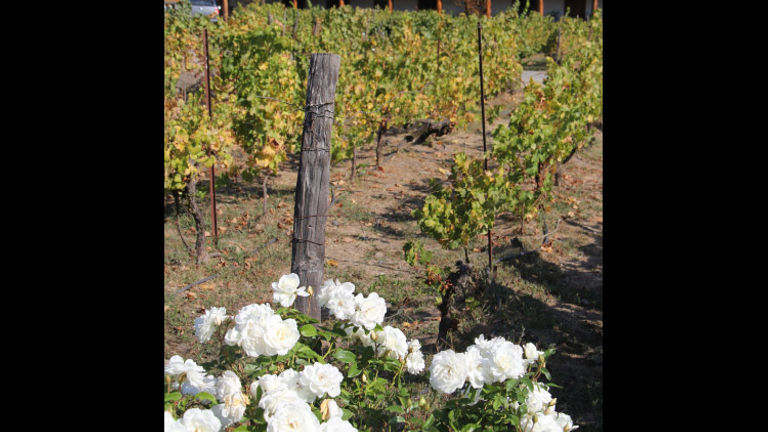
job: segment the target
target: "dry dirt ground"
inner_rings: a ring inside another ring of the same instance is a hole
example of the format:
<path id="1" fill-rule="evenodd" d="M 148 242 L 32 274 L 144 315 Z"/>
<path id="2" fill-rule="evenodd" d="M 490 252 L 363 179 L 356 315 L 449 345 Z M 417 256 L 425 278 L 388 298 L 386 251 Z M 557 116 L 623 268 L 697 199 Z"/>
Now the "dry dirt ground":
<path id="1" fill-rule="evenodd" d="M 561 183 L 554 188 L 555 200 L 546 216 L 553 243 L 538 252 L 499 263 L 496 281 L 506 293 L 502 309 L 494 312 L 480 307 L 468 312 L 454 339 L 457 349 L 463 349 L 479 334 L 504 336 L 516 342 L 533 342 L 540 347 L 554 346 L 557 350 L 547 366 L 555 383 L 564 387 L 551 390 L 558 399 L 558 411 L 568 412 L 585 431 L 602 431 L 602 131 L 595 129 L 594 141 L 561 168 Z M 357 157 L 358 175 L 350 182 L 350 162 L 343 162 L 331 168 L 334 199 L 326 227 L 326 277 L 353 282 L 361 293 L 376 291 L 386 298 L 389 310 L 387 321 L 403 329 L 408 337 L 419 337 L 427 352 L 433 348 L 439 318 L 434 293 L 425 286 L 422 277 L 403 260 L 402 246 L 410 239 L 421 239 L 434 254 L 434 263 L 449 266 L 464 257 L 462 251 L 442 250 L 437 242 L 421 233 L 411 211 L 422 206 L 432 177 L 445 180 L 454 153 L 462 151 L 476 155 L 482 152 L 481 126 L 477 122 L 466 129 L 416 145 L 405 141 L 406 134 L 386 135 L 382 170 L 376 169 L 373 146 L 362 150 Z M 293 159 L 269 183 L 269 213 L 261 216 L 261 185 L 231 185 L 217 192 L 220 225 L 225 228 L 218 248 L 223 254 L 204 267 L 196 268 L 180 246 L 173 219 L 166 211 L 166 288 L 165 358 L 178 353 L 186 358 L 205 355 L 194 342 L 192 321 L 206 306 L 226 306 L 229 314 L 249 303 L 271 301 L 270 283 L 290 271 L 290 236 L 297 163 Z M 527 222 L 521 234 L 519 220 L 501 214 L 494 231 L 494 255 L 500 258 L 510 251 L 510 240 L 517 236 L 528 250 L 541 245 L 542 228 L 537 220 Z M 471 243 L 470 262 L 480 265 L 486 261 L 485 236 Z M 219 271 L 221 276 L 178 295 L 173 295 L 179 288 Z M 498 96 L 490 103 L 512 106 L 520 100 L 521 92 Z M 508 119 L 508 109 L 488 129 L 489 136 L 496 125 Z M 186 221 L 185 233 L 190 242 L 192 229 Z"/>

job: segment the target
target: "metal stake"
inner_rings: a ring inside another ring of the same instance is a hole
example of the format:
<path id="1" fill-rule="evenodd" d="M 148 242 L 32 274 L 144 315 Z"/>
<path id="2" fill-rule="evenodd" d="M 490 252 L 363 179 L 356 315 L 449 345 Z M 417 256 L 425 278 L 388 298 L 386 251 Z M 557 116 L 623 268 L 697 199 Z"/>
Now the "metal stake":
<path id="1" fill-rule="evenodd" d="M 485 117 L 484 100 L 483 71 L 482 64 L 482 26 L 481 21 L 478 21 L 478 40 L 479 64 L 480 80 L 481 100 L 482 132 L 484 159 L 484 170 L 488 170 L 487 150 L 486 143 L 486 130 L 485 125 L 486 121 Z M 490 228 L 487 235 L 488 243 L 489 276 L 491 275 L 493 270 L 493 265 L 492 236 Z"/>
<path id="2" fill-rule="evenodd" d="M 209 67 L 208 44 L 208 34 L 207 29 L 204 29 L 204 45 L 205 67 L 205 82 L 206 104 L 210 120 L 212 121 L 212 112 L 210 92 L 210 76 Z M 216 211 L 215 188 L 215 173 L 214 164 L 210 168 L 210 190 L 212 214 L 212 220 L 214 239 L 215 244 L 218 245 L 218 237 Z"/>

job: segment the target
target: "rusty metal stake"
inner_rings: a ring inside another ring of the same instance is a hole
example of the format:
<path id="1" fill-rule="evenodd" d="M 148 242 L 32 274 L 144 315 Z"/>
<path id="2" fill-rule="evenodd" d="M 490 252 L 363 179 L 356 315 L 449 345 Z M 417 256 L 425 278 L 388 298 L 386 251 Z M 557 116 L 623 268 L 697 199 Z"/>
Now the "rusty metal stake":
<path id="1" fill-rule="evenodd" d="M 480 82 L 481 100 L 482 132 L 484 159 L 484 170 L 487 171 L 488 169 L 487 150 L 486 145 L 486 128 L 485 126 L 486 122 L 484 104 L 483 68 L 482 67 L 482 24 L 479 20 L 477 25 L 478 31 L 478 41 L 479 63 Z M 489 280 L 493 271 L 493 266 L 492 235 L 490 228 L 487 235 L 488 239 L 488 246 Z"/>
<path id="2" fill-rule="evenodd" d="M 204 45 L 205 67 L 205 82 L 206 104 L 210 120 L 212 121 L 212 112 L 210 90 L 210 77 L 209 66 L 208 43 L 208 34 L 207 29 L 204 29 Z M 218 246 L 218 236 L 216 212 L 215 187 L 215 173 L 214 164 L 210 168 L 210 192 L 211 200 L 213 233 L 214 237 L 214 243 Z"/>

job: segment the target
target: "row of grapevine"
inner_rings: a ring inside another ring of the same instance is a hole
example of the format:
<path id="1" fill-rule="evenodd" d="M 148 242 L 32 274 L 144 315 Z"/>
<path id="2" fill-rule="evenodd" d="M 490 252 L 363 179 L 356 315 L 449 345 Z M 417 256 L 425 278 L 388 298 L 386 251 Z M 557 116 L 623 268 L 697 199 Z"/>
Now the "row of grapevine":
<path id="1" fill-rule="evenodd" d="M 276 174 L 285 158 L 299 150 L 309 53 L 330 51 L 341 56 L 332 141 L 332 163 L 353 159 L 358 148 L 373 144 L 386 128 L 411 124 L 419 120 L 445 121 L 459 128 L 474 120 L 479 107 L 479 89 L 476 36 L 477 20 L 483 20 L 485 93 L 489 97 L 515 86 L 521 74 L 520 55 L 544 48 L 556 30 L 550 18 L 535 13 L 518 16 L 516 12 L 501 13 L 489 19 L 474 16 L 454 18 L 431 11 L 395 12 L 350 7 L 323 9 L 290 10 L 281 4 L 251 5 L 236 10 L 227 22 L 212 23 L 202 17 L 191 17 L 188 7 L 166 12 L 165 23 L 165 130 L 165 160 L 166 190 L 173 193 L 181 191 L 195 214 L 196 194 L 188 186 L 196 181 L 202 168 L 216 164 L 226 175 L 250 180 L 261 177 L 266 191 L 266 176 Z M 175 88 L 183 73 L 202 72 L 202 30 L 206 27 L 210 35 L 211 89 L 214 96 L 213 119 L 208 119 L 199 93 L 183 94 Z M 571 20 L 565 37 L 585 27 L 581 20 Z M 563 51 L 568 59 L 576 46 L 565 43 Z M 501 204 L 485 203 L 487 212 Z M 245 156 L 234 161 L 234 152 Z M 498 199 L 507 203 L 511 196 Z"/>
<path id="2" fill-rule="evenodd" d="M 489 157 L 489 170 L 483 170 L 483 160 L 460 153 L 455 155 L 448 186 L 439 188 L 426 198 L 424 206 L 414 212 L 422 231 L 435 238 L 445 247 L 451 249 L 466 248 L 471 239 L 492 229 L 499 214 L 507 212 L 519 217 L 522 224 L 536 215 L 551 198 L 550 194 L 557 166 L 585 144 L 590 136 L 589 127 L 598 120 L 602 112 L 602 17 L 598 12 L 589 22 L 567 18 L 562 21 L 561 44 L 561 60 L 559 64 L 551 58 L 547 59 L 547 79 L 543 85 L 531 82 L 525 89 L 522 103 L 512 112 L 508 124 L 499 125 L 493 132 L 493 147 Z"/>

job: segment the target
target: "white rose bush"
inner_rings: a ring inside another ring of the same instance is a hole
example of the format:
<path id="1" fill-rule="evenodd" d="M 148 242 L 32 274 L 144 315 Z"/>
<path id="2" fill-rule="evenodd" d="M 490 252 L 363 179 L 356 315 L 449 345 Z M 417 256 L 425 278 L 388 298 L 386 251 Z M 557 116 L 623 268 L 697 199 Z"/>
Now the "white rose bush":
<path id="1" fill-rule="evenodd" d="M 212 432 L 269 431 L 347 432 L 391 430 L 452 431 L 487 430 L 529 432 L 566 432 L 578 428 L 567 414 L 557 412 L 548 385 L 538 382 L 541 376 L 550 377 L 545 365 L 553 350 L 540 351 L 531 343 L 521 347 L 498 336 L 488 340 L 481 334 L 464 353 L 445 350 L 434 355 L 428 368 L 418 339 L 409 340 L 399 328 L 384 324 L 387 303 L 376 293 L 356 293 L 354 284 L 331 279 L 316 291 L 301 285 L 297 274 L 288 274 L 272 284 L 275 309 L 269 304 L 250 304 L 233 315 L 226 315 L 226 308 L 212 307 L 194 321 L 195 335 L 201 344 L 211 344 L 219 353 L 211 362 L 198 364 L 195 360 L 174 356 L 165 365 L 165 431 Z M 291 308 L 297 296 L 317 295 L 318 304 L 327 309 L 335 320 L 332 325 L 320 325 L 316 320 Z"/>

